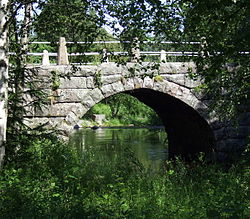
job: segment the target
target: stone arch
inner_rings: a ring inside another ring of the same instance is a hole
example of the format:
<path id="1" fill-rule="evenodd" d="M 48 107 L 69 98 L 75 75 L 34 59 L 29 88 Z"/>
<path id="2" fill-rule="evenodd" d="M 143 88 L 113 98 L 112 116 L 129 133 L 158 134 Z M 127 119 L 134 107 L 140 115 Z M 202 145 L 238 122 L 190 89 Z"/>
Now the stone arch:
<path id="1" fill-rule="evenodd" d="M 160 81 L 155 81 L 149 77 L 142 79 L 138 77 L 133 78 L 129 78 L 116 82 L 110 84 L 106 84 L 98 88 L 91 90 L 82 100 L 83 109 L 81 110 L 77 109 L 77 112 L 72 112 L 80 118 L 93 106 L 102 100 L 118 93 L 124 92 L 134 96 L 147 105 L 156 111 L 163 121 L 167 132 L 168 133 L 170 156 L 180 155 L 184 157 L 195 154 L 199 152 L 208 152 L 213 150 L 214 146 L 214 137 L 213 132 L 204 116 L 207 108 L 205 104 L 200 101 L 189 89 L 185 87 L 166 80 Z"/>
<path id="2" fill-rule="evenodd" d="M 164 80 L 160 82 L 155 81 L 151 78 L 147 76 L 143 79 L 139 78 L 139 77 L 124 79 L 126 81 L 120 81 L 105 85 L 94 89 L 89 92 L 85 96 L 82 100 L 82 105 L 83 103 L 84 108 L 82 116 L 93 106 L 97 103 L 101 101 L 101 100 L 118 93 L 125 92 L 142 88 L 149 89 L 167 94 L 176 98 L 182 101 L 206 117 L 207 106 L 194 95 L 190 90 L 190 89 L 172 82 L 170 81 Z"/>

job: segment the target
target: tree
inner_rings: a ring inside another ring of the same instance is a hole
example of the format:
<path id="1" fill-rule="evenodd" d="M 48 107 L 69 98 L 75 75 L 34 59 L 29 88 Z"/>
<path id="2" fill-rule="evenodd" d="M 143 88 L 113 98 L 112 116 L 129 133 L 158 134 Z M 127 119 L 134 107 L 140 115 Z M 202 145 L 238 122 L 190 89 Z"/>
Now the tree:
<path id="1" fill-rule="evenodd" d="M 7 44 L 7 34 L 8 28 L 6 24 L 7 24 L 8 16 L 8 12 L 7 8 L 8 4 L 8 0 L 2 0 L 0 3 L 0 19 L 1 17 L 0 24 L 0 98 L 1 96 L 0 103 L 0 168 L 3 161 L 3 158 L 5 154 L 5 149 L 4 145 L 3 145 L 6 139 L 6 135 L 7 115 L 7 93 L 8 87 L 7 83 L 8 73 L 8 66 L 7 49 L 8 51 Z"/>
<path id="2" fill-rule="evenodd" d="M 223 0 L 219 1 L 215 0 L 210 1 L 200 0 L 194 0 L 192 1 L 186 1 L 188 4 L 186 17 L 184 25 L 187 36 L 196 36 L 196 40 L 204 39 L 205 43 L 203 49 L 203 55 L 196 60 L 198 68 L 198 75 L 204 79 L 204 87 L 213 100 L 212 109 L 216 110 L 222 117 L 227 118 L 237 114 L 242 104 L 244 104 L 249 100 L 250 82 L 250 63 L 249 54 L 242 54 L 242 52 L 250 52 L 250 5 L 248 0 Z"/>
<path id="3" fill-rule="evenodd" d="M 89 1 L 75 0 L 70 1 L 66 0 L 49 0 L 39 6 L 41 13 L 37 17 L 35 24 L 35 31 L 39 38 L 45 40 L 52 42 L 57 42 L 60 37 L 65 37 L 68 41 L 72 41 L 74 42 L 79 41 L 83 41 L 90 42 L 97 37 L 100 32 L 100 28 L 102 24 L 102 19 L 96 16 L 95 12 L 91 9 Z"/>

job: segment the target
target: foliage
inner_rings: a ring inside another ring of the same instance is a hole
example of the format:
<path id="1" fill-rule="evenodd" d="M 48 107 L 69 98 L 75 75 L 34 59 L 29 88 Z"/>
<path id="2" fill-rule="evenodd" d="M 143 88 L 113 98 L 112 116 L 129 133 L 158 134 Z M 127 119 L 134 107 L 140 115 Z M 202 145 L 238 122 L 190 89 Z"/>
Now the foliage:
<path id="1" fill-rule="evenodd" d="M 79 154 L 72 148 L 55 140 L 42 139 L 29 142 L 29 146 L 26 151 L 30 157 L 19 167 L 12 163 L 0 172 L 0 204 L 1 218 L 131 218 L 248 218 L 250 214 L 249 209 L 249 187 L 250 173 L 248 169 L 241 165 L 235 165 L 226 170 L 222 167 L 214 164 L 208 164 L 202 160 L 187 164 L 178 159 L 174 162 L 168 161 L 165 170 L 150 176 L 144 171 L 131 152 L 126 149 L 119 155 L 112 160 L 104 160 L 98 154 L 93 147 Z"/>
<path id="2" fill-rule="evenodd" d="M 128 94 L 121 93 L 112 96 L 103 100 L 99 103 L 92 107 L 88 113 L 83 117 L 86 118 L 91 119 L 93 114 L 105 114 L 107 121 L 103 124 L 108 126 L 127 125 L 133 124 L 134 125 L 161 125 L 161 122 L 157 114 L 150 108 L 138 100 L 134 97 L 133 97 Z"/>
<path id="3" fill-rule="evenodd" d="M 197 36 L 196 40 L 203 40 L 202 53 L 203 55 L 197 59 L 198 73 L 204 80 L 206 89 L 205 89 L 214 101 L 213 107 L 223 118 L 227 118 L 238 113 L 239 106 L 243 104 L 249 99 L 250 81 L 250 76 L 249 72 L 250 68 L 249 55 L 242 54 L 241 52 L 250 51 L 250 40 L 249 36 L 250 24 L 250 11 L 249 2 L 245 0 L 241 0 L 231 1 L 224 0 L 220 1 L 189 1 L 189 6 L 187 10 L 187 16 L 185 20 L 185 30 L 188 35 Z"/>
<path id="4" fill-rule="evenodd" d="M 101 21 L 95 14 L 93 10 L 91 10 L 90 5 L 87 1 L 73 0 L 74 1 L 58 0 L 49 0 L 44 3 L 38 6 L 41 11 L 35 22 L 35 30 L 39 38 L 45 40 L 56 42 L 58 41 L 59 37 L 65 37 L 67 40 L 75 42 L 78 41 L 83 41 L 90 42 L 94 39 L 101 33 L 99 29 L 101 25 Z"/>

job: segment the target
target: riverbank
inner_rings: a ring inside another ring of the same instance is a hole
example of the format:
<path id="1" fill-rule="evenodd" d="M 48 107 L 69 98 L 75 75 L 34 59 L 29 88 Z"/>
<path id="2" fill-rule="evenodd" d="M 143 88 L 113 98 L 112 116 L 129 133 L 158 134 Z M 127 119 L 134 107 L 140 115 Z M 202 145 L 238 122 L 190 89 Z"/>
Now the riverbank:
<path id="1" fill-rule="evenodd" d="M 88 123 L 91 125 L 87 126 L 88 125 L 80 126 L 78 125 L 74 128 L 77 129 L 99 129 L 97 128 L 106 129 L 162 129 L 166 127 L 162 125 L 149 125 L 135 126 L 134 124 L 124 125 L 126 124 L 118 125 L 112 125 L 108 126 L 104 125 L 99 125 L 94 122 L 92 123 Z"/>
<path id="2" fill-rule="evenodd" d="M 139 128 L 148 127 L 163 127 L 163 124 L 162 126 L 161 121 L 155 122 L 150 121 L 146 118 L 129 119 L 125 120 L 116 118 L 112 119 L 107 119 L 101 122 L 97 122 L 91 119 L 84 119 L 80 120 L 78 124 L 76 125 L 80 128 L 90 128 L 95 126 L 104 128 L 113 127 L 131 127 L 131 128 L 135 127 Z"/>

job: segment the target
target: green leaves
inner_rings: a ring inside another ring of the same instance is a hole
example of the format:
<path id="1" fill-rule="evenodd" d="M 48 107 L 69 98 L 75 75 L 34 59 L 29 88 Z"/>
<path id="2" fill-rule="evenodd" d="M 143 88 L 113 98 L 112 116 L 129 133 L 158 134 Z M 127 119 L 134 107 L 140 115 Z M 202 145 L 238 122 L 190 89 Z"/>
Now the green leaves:
<path id="1" fill-rule="evenodd" d="M 216 110 L 221 117 L 227 119 L 238 114 L 238 106 L 243 105 L 248 99 L 247 95 L 250 89 L 249 59 L 249 55 L 244 55 L 240 52 L 246 51 L 250 51 L 250 42 L 249 33 L 250 25 L 249 21 L 250 15 L 250 8 L 246 1 L 238 1 L 235 3 L 232 1 L 223 0 L 221 1 L 193 1 L 189 8 L 187 10 L 185 22 L 185 28 L 186 34 L 190 37 L 197 36 L 196 40 L 200 40 L 199 38 L 205 36 L 207 44 L 203 49 L 206 54 L 210 54 L 210 56 L 199 58 L 196 61 L 199 68 L 199 74 L 204 79 L 207 88 L 206 90 L 214 101 L 211 109 Z"/>

